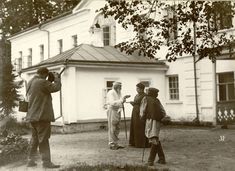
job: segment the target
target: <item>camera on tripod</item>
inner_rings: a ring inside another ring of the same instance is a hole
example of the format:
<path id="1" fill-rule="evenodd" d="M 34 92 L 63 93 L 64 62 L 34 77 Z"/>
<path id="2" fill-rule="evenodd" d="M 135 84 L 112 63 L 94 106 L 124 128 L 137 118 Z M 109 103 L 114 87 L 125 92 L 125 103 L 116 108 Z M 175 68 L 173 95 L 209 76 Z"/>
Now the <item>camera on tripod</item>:
<path id="1" fill-rule="evenodd" d="M 47 81 L 48 79 L 48 81 L 52 82 L 56 79 L 54 78 L 59 76 L 59 74 L 60 73 L 54 72 L 49 72 L 48 75 Z M 57 74 L 58 76 L 56 76 Z"/>

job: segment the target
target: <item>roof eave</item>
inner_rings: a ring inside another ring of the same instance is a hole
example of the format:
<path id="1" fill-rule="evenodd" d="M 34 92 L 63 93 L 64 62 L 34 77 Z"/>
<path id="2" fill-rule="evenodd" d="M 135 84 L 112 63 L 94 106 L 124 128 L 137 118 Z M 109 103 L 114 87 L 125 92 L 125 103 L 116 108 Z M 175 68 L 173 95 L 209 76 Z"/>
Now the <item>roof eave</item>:
<path id="1" fill-rule="evenodd" d="M 128 62 L 110 61 L 85 61 L 73 60 L 69 60 L 67 63 L 67 65 L 73 65 L 77 66 L 82 65 L 93 66 L 97 67 L 102 66 L 127 66 L 132 67 L 130 66 L 137 67 L 142 67 L 146 68 L 147 65 L 148 67 L 149 68 L 156 68 L 166 70 L 170 67 L 163 62 L 155 63 L 133 62 Z M 36 65 L 26 68 L 22 69 L 21 72 L 25 72 L 35 70 L 42 66 L 47 67 L 52 67 L 64 65 L 66 63 L 63 61 L 55 61 L 57 62 L 49 63 L 44 63 L 40 64 L 40 63 Z"/>

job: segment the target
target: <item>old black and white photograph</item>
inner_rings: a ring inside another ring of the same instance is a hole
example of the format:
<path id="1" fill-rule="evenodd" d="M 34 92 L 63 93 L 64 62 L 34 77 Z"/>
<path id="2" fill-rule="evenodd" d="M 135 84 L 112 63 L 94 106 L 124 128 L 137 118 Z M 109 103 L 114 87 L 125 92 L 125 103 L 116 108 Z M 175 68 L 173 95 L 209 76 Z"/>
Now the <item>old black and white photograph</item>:
<path id="1" fill-rule="evenodd" d="M 235 1 L 217 0 L 0 0 L 0 171 L 39 171 L 47 170 L 70 171 L 231 171 L 235 170 L 235 7 Z"/>

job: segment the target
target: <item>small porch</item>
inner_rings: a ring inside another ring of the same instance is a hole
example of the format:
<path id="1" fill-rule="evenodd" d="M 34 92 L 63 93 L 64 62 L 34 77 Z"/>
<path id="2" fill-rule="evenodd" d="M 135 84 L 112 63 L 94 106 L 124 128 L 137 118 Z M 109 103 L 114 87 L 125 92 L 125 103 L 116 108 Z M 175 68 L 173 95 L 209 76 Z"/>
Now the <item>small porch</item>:
<path id="1" fill-rule="evenodd" d="M 231 124 L 235 125 L 235 100 L 231 101 L 227 101 L 217 102 L 217 124 L 220 125 L 231 125 Z"/>
<path id="2" fill-rule="evenodd" d="M 216 90 L 215 88 L 216 98 L 216 124 L 219 125 L 235 125 L 235 72 L 234 68 L 229 68 L 233 70 L 222 72 L 216 72 L 216 64 L 215 67 L 215 82 Z M 234 61 L 235 59 L 235 52 L 231 52 L 231 50 L 229 50 L 229 52 L 222 55 L 217 58 L 217 60 L 223 60 Z"/>

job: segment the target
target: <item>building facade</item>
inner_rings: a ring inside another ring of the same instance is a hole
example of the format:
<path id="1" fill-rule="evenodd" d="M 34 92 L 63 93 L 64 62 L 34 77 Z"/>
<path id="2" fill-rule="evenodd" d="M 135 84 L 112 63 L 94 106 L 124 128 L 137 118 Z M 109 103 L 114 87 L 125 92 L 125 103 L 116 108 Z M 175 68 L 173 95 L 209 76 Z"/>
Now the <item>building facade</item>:
<path id="1" fill-rule="evenodd" d="M 74 123 L 95 122 L 106 121 L 107 116 L 105 107 L 106 93 L 111 89 L 113 81 L 119 81 L 123 83 L 122 92 L 123 95 L 130 94 L 132 101 L 136 93 L 136 83 L 143 82 L 147 87 L 151 86 L 158 87 L 161 91 L 160 98 L 164 99 L 165 73 L 168 67 L 162 62 L 136 55 L 127 55 L 112 47 L 119 42 L 125 37 L 130 37 L 130 32 L 126 32 L 111 18 L 104 19 L 101 15 L 96 13 L 95 10 L 101 7 L 106 2 L 98 1 L 82 1 L 73 11 L 44 23 L 14 35 L 10 39 L 12 46 L 12 62 L 14 63 L 16 70 L 21 72 L 21 78 L 27 81 L 35 74 L 38 67 L 42 66 L 46 66 L 52 71 L 60 72 L 65 66 L 66 68 L 62 76 L 62 91 L 53 94 L 53 102 L 56 118 L 58 118 L 57 123 L 67 124 Z M 130 119 L 132 107 L 128 102 L 125 106 L 126 117 Z M 26 93 L 23 87 L 22 96 Z"/>
<path id="2" fill-rule="evenodd" d="M 125 55 L 112 47 L 121 42 L 128 40 L 133 37 L 133 32 L 129 29 L 125 30 L 113 18 L 105 18 L 100 14 L 95 11 L 104 6 L 105 1 L 95 0 L 91 1 L 82 1 L 70 12 L 66 14 L 52 19 L 46 22 L 28 29 L 9 38 L 12 46 L 12 60 L 17 70 L 22 72 L 22 79 L 29 80 L 35 73 L 37 68 L 41 66 L 46 66 L 50 69 L 59 72 L 64 66 L 66 60 L 69 61 L 65 70 L 62 76 L 62 91 L 53 95 L 53 102 L 56 114 L 59 118 L 56 122 L 67 123 L 76 123 L 82 121 L 106 119 L 105 106 L 105 94 L 110 88 L 113 81 L 121 81 L 123 84 L 123 94 L 131 94 L 133 99 L 135 92 L 135 84 L 141 81 L 148 86 L 157 87 L 160 91 L 159 97 L 166 109 L 169 116 L 175 121 L 192 121 L 196 116 L 196 109 L 193 62 L 192 56 L 185 56 L 180 58 L 175 62 L 169 63 L 163 60 L 164 63 L 133 55 Z M 230 102 L 233 104 L 234 99 L 235 60 L 218 60 L 216 65 L 207 59 L 203 59 L 196 64 L 198 99 L 199 117 L 201 121 L 211 122 L 216 123 L 219 110 L 217 108 L 219 102 Z M 131 114 L 131 106 L 126 103 L 126 112 L 128 118 Z M 158 53 L 160 57 L 164 56 L 164 49 Z M 227 31 L 233 32 L 235 28 L 228 28 Z M 230 113 L 234 108 L 228 109 Z"/>

